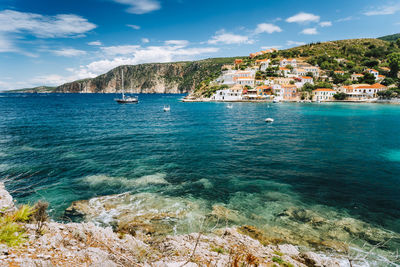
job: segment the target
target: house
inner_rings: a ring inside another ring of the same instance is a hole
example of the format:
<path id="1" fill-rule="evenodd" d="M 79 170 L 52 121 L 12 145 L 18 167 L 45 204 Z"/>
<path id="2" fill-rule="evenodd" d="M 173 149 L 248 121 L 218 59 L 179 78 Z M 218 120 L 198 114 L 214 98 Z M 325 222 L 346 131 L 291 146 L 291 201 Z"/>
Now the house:
<path id="1" fill-rule="evenodd" d="M 296 74 L 298 76 L 306 76 L 307 74 L 306 70 L 302 68 L 296 68 L 293 70 L 294 74 Z"/>
<path id="2" fill-rule="evenodd" d="M 257 92 L 257 95 L 262 98 L 271 98 L 273 95 L 273 91 L 272 93 L 273 88 L 270 86 L 262 85 L 264 86 L 259 86 L 256 88 Z"/>
<path id="3" fill-rule="evenodd" d="M 303 86 L 305 85 L 303 84 L 309 83 L 313 85 L 314 83 L 313 78 L 309 76 L 301 76 L 300 78 L 300 82 L 302 85 Z"/>
<path id="4" fill-rule="evenodd" d="M 344 71 L 334 71 L 335 76 L 336 75 L 340 75 L 342 76 L 346 73 Z"/>
<path id="5" fill-rule="evenodd" d="M 389 72 L 392 70 L 390 68 L 386 67 L 380 67 L 381 70 L 385 72 Z"/>
<path id="6" fill-rule="evenodd" d="M 351 75 L 351 80 L 354 81 L 358 81 L 359 78 L 363 78 L 365 76 L 362 74 L 355 74 L 355 73 Z"/>
<path id="7" fill-rule="evenodd" d="M 238 66 L 243 63 L 243 60 L 241 59 L 235 59 L 234 64 L 236 66 Z"/>
<path id="8" fill-rule="evenodd" d="M 357 93 L 361 95 L 366 98 L 376 98 L 378 92 L 387 90 L 387 87 L 381 84 L 377 83 L 376 84 L 370 85 L 356 85 L 353 90 L 353 93 Z"/>
<path id="9" fill-rule="evenodd" d="M 328 88 L 320 88 L 312 91 L 313 101 L 330 101 L 334 100 L 334 97 L 333 97 L 336 93 L 336 91 L 332 89 Z"/>
<path id="10" fill-rule="evenodd" d="M 274 84 L 285 85 L 294 84 L 295 82 L 296 81 L 292 78 L 280 77 L 275 77 L 277 78 L 273 78 Z"/>
<path id="11" fill-rule="evenodd" d="M 387 77 L 383 75 L 378 75 L 378 78 L 375 80 L 379 83 L 381 82 Z"/>
<path id="12" fill-rule="evenodd" d="M 211 98 L 212 100 L 219 101 L 237 101 L 242 100 L 242 95 L 243 87 L 239 85 L 234 85 L 233 87 L 225 89 L 219 90 L 218 89 Z"/>
<path id="13" fill-rule="evenodd" d="M 246 100 L 256 100 L 260 99 L 260 98 L 257 93 L 257 89 L 255 88 L 247 88 L 246 90 L 246 87 L 243 91 L 243 95 L 242 98 Z"/>
<path id="14" fill-rule="evenodd" d="M 290 85 L 282 85 L 282 92 L 283 100 L 290 101 L 298 100 L 297 88 L 296 85 L 292 85 L 288 84 Z"/>
<path id="15" fill-rule="evenodd" d="M 373 69 L 368 69 L 365 71 L 373 75 L 374 75 L 376 81 L 378 79 L 379 73 L 377 70 Z"/>
<path id="16" fill-rule="evenodd" d="M 320 68 L 315 66 L 310 66 L 312 65 L 303 67 L 306 72 L 306 74 L 307 76 L 307 73 L 311 73 L 314 77 L 319 77 L 320 73 Z"/>
<path id="17" fill-rule="evenodd" d="M 293 67 L 297 67 L 297 60 L 295 59 L 283 59 L 281 60 L 280 61 L 280 67 L 285 67 L 289 65 Z"/>
<path id="18" fill-rule="evenodd" d="M 291 70 L 285 67 L 280 67 L 279 70 L 279 74 L 286 76 L 291 72 Z"/>
<path id="19" fill-rule="evenodd" d="M 256 60 L 256 65 L 260 67 L 258 68 L 262 71 L 264 71 L 268 68 L 271 61 L 270 59 L 264 59 L 260 60 Z"/>
<path id="20" fill-rule="evenodd" d="M 245 85 L 254 86 L 255 82 L 254 78 L 252 77 L 237 77 L 236 80 L 236 84 L 243 85 Z"/>
<path id="21" fill-rule="evenodd" d="M 283 90 L 281 85 L 277 84 L 276 84 L 272 86 L 272 91 L 275 96 L 275 99 L 280 100 L 280 101 L 283 100 Z"/>

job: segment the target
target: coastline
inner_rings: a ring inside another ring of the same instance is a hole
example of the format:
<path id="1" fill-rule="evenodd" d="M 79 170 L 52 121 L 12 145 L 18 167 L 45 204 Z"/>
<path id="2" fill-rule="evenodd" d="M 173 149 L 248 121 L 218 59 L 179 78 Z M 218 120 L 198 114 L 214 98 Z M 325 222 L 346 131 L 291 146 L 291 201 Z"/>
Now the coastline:
<path id="1" fill-rule="evenodd" d="M 219 228 L 207 233 L 202 231 L 183 235 L 168 235 L 155 238 L 145 233 L 132 235 L 125 232 L 116 232 L 110 227 L 103 227 L 96 225 L 92 222 L 72 223 L 61 223 L 53 221 L 48 221 L 39 235 L 35 230 L 37 226 L 33 222 L 23 223 L 26 240 L 22 245 L 13 247 L 2 244 L 0 248 L 0 264 L 14 266 L 86 266 L 202 266 L 206 265 L 219 266 L 239 265 L 256 266 L 273 266 L 277 264 L 284 266 L 346 266 L 347 259 L 342 255 L 329 255 L 288 244 L 275 245 L 262 243 L 262 235 L 256 228 L 249 226 L 230 228 Z M 11 195 L 4 188 L 4 184 L 0 182 L 0 209 L 5 210 L 17 210 Z"/>

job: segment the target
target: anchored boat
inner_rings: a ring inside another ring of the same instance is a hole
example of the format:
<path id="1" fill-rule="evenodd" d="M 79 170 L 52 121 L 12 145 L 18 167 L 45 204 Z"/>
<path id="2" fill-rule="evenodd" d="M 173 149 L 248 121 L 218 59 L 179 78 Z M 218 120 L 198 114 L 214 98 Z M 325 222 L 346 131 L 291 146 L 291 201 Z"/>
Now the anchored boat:
<path id="1" fill-rule="evenodd" d="M 116 102 L 120 104 L 138 103 L 138 97 L 125 96 L 124 89 L 124 74 L 122 69 L 121 73 L 122 79 L 122 98 L 118 99 L 115 99 Z"/>

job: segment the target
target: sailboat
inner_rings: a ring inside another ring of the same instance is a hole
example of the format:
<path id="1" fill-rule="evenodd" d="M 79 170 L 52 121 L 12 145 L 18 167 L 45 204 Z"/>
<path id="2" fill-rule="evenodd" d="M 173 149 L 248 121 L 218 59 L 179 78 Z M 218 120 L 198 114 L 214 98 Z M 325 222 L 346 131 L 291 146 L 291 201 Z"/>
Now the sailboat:
<path id="1" fill-rule="evenodd" d="M 125 96 L 124 89 L 124 74 L 122 69 L 121 73 L 122 79 L 122 98 L 118 99 L 115 99 L 116 102 L 120 104 L 138 103 L 138 98 L 136 97 Z"/>

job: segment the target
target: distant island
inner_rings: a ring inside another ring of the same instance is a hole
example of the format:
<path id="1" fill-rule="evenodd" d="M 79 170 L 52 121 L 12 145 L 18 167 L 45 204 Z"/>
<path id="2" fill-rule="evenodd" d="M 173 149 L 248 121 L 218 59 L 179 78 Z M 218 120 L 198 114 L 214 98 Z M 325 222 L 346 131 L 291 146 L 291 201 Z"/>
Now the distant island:
<path id="1" fill-rule="evenodd" d="M 124 87 L 131 93 L 158 93 L 189 94 L 185 101 L 264 101 L 268 100 L 289 101 L 363 101 L 396 99 L 400 97 L 399 82 L 400 56 L 400 33 L 375 39 L 353 39 L 309 44 L 285 50 L 269 49 L 253 53 L 246 57 L 214 58 L 196 61 L 165 63 L 156 63 L 120 66 L 106 73 L 94 78 L 80 80 L 53 87 L 44 86 L 15 90 L 9 92 L 38 93 L 119 93 L 122 87 L 120 74 L 123 68 L 125 75 Z"/>

